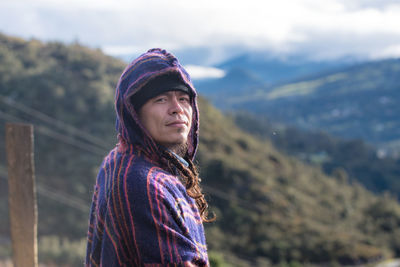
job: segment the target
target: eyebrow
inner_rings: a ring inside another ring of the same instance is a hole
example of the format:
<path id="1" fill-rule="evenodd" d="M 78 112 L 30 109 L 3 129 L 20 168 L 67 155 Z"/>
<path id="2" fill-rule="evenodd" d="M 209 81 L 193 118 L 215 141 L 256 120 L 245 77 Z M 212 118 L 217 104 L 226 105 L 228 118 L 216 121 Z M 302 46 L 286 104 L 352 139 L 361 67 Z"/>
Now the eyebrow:
<path id="1" fill-rule="evenodd" d="M 187 95 L 191 96 L 189 94 L 180 90 L 170 90 L 172 91 L 167 91 L 160 94 L 157 96 L 164 95 L 172 95 L 172 92 L 177 92 L 177 94 L 182 95 Z"/>

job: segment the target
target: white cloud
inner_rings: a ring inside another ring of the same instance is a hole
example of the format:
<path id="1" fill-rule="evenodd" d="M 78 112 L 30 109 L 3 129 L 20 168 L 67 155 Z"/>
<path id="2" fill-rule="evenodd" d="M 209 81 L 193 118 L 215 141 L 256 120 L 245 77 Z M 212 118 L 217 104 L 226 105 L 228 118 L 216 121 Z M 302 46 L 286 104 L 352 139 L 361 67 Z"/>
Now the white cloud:
<path id="1" fill-rule="evenodd" d="M 188 72 L 192 79 L 196 79 L 215 78 L 221 78 L 225 76 L 225 72 L 224 70 L 212 67 L 208 67 L 193 65 L 189 65 L 185 66 L 186 71 Z"/>
<path id="2" fill-rule="evenodd" d="M 114 56 L 128 55 L 133 54 L 137 54 L 141 52 L 144 52 L 141 47 L 136 46 L 132 45 L 107 45 L 102 47 L 103 51 L 108 54 Z"/>
<path id="3" fill-rule="evenodd" d="M 46 40 L 74 41 L 78 40 L 84 44 L 102 48 L 110 53 L 117 53 L 118 49 L 125 52 L 145 51 L 148 47 L 163 47 L 170 50 L 176 50 L 181 48 L 206 46 L 221 47 L 239 45 L 255 49 L 265 49 L 275 53 L 293 53 L 308 49 L 312 56 L 341 56 L 349 54 L 372 57 L 382 55 L 382 51 L 390 51 L 384 54 L 390 56 L 391 47 L 400 44 L 400 3 L 396 0 L 384 0 L 380 1 L 364 0 L 347 1 L 343 0 L 282 0 L 278 1 L 266 0 L 239 1 L 235 0 L 212 0 L 194 1 L 172 0 L 168 1 L 160 0 L 137 1 L 129 0 L 73 0 L 65 1 L 43 0 L 2 0 L 0 4 L 0 31 L 24 37 L 34 37 Z"/>
<path id="4" fill-rule="evenodd" d="M 395 45 L 387 47 L 384 50 L 378 51 L 372 55 L 371 54 L 371 58 L 385 58 L 394 56 L 400 58 L 400 43 L 399 45 Z"/>

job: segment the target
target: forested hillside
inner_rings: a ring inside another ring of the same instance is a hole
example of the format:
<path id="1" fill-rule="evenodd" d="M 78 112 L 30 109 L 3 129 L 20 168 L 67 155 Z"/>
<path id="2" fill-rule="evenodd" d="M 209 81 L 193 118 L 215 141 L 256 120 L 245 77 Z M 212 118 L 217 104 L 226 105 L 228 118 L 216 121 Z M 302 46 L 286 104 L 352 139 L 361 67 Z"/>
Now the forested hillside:
<path id="1" fill-rule="evenodd" d="M 238 128 L 233 119 L 224 115 L 204 100 L 200 99 L 201 123 L 198 159 L 205 192 L 207 192 L 211 207 L 218 216 L 218 221 L 206 225 L 207 237 L 212 263 L 216 266 L 266 266 L 274 264 L 298 265 L 308 263 L 317 264 L 357 264 L 391 257 L 400 256 L 400 206 L 391 196 L 376 196 L 355 182 L 348 182 L 345 171 L 337 171 L 335 176 L 326 176 L 319 168 L 308 166 L 296 159 L 278 151 L 268 140 L 262 141 Z M 100 51 L 88 49 L 78 44 L 43 43 L 34 40 L 28 41 L 0 35 L 0 164 L 0 218 L 0 258 L 9 257 L 10 249 L 8 225 L 7 198 L 4 145 L 4 122 L 9 121 L 29 122 L 35 124 L 35 156 L 39 211 L 39 257 L 42 262 L 52 262 L 59 266 L 63 265 L 76 266 L 83 261 L 85 235 L 87 230 L 88 208 L 98 167 L 103 157 L 115 142 L 113 94 L 117 79 L 125 64 L 104 54 Z"/>
<path id="2" fill-rule="evenodd" d="M 395 196 L 400 200 L 400 159 L 392 157 L 382 156 L 379 151 L 373 146 L 360 139 L 344 139 L 332 136 L 321 130 L 309 131 L 291 126 L 287 126 L 274 123 L 265 117 L 255 115 L 248 112 L 237 112 L 231 115 L 234 118 L 236 125 L 245 131 L 262 139 L 268 139 L 280 150 L 305 162 L 312 165 L 321 166 L 325 173 L 332 175 L 339 169 L 344 170 L 350 181 L 354 180 L 364 185 L 367 189 L 380 194 L 387 192 Z"/>

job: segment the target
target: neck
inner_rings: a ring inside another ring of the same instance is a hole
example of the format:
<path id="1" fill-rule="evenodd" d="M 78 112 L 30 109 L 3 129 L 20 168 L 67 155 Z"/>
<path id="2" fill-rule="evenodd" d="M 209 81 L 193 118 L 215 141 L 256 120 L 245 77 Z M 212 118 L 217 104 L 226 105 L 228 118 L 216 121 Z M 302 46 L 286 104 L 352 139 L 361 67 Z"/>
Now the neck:
<path id="1" fill-rule="evenodd" d="M 170 151 L 176 158 L 176 159 L 182 163 L 185 167 L 189 167 L 189 164 L 184 158 L 172 151 Z"/>
<path id="2" fill-rule="evenodd" d="M 187 144 L 177 144 L 173 145 L 165 146 L 166 148 L 175 154 L 183 158 L 186 155 L 187 151 Z"/>

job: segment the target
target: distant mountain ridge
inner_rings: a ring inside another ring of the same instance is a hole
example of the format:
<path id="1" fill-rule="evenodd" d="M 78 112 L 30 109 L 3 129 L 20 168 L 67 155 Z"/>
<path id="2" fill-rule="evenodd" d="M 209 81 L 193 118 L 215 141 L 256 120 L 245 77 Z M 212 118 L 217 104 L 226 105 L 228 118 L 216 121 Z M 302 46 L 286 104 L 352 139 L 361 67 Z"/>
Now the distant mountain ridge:
<path id="1" fill-rule="evenodd" d="M 318 61 L 309 59 L 304 56 L 298 55 L 293 55 L 284 57 L 276 55 L 269 55 L 262 52 L 254 52 L 252 53 L 247 53 L 237 57 L 235 57 L 217 65 L 217 67 L 228 71 L 232 69 L 239 68 L 246 70 L 254 74 L 259 79 L 263 80 L 266 85 L 289 80 L 318 72 L 322 72 L 326 70 L 330 70 L 354 64 L 353 61 L 344 59 L 330 60 L 322 60 Z"/>
<path id="2" fill-rule="evenodd" d="M 229 110 L 243 109 L 270 117 L 274 121 L 289 124 L 307 129 L 322 129 L 336 136 L 350 138 L 360 138 L 381 148 L 383 154 L 394 154 L 400 152 L 400 121 L 397 117 L 400 112 L 400 59 L 388 59 L 378 61 L 368 62 L 350 66 L 334 67 L 334 69 L 325 69 L 296 78 L 288 76 L 291 80 L 287 81 L 278 80 L 273 84 L 265 83 L 253 86 L 254 81 L 248 79 L 242 83 L 238 82 L 238 86 L 230 84 L 226 79 L 218 79 L 198 83 L 199 90 L 212 100 L 217 107 Z M 247 73 L 247 77 L 258 76 L 250 69 L 246 69 L 246 63 L 241 71 Z M 213 89 L 213 93 L 209 91 L 208 87 Z M 269 73 L 267 68 L 264 72 Z"/>

